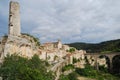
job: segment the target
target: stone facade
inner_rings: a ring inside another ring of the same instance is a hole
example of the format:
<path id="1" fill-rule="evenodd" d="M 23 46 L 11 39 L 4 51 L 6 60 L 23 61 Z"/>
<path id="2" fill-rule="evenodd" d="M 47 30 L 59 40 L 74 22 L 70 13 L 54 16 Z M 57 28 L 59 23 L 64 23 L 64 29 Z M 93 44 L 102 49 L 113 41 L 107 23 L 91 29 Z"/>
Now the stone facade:
<path id="1" fill-rule="evenodd" d="M 73 57 L 77 59 L 80 59 L 81 60 L 80 64 L 77 65 L 82 66 L 84 65 L 82 60 L 85 58 L 84 55 L 86 52 L 82 50 L 76 50 L 76 48 L 74 52 L 70 52 L 70 49 L 73 47 L 70 47 L 67 45 L 62 44 L 61 40 L 59 40 L 56 42 L 51 42 L 45 43 L 42 45 L 36 45 L 36 43 L 34 39 L 34 38 L 29 35 L 21 34 L 20 31 L 20 8 L 19 3 L 11 1 L 10 3 L 9 20 L 9 30 L 8 34 L 9 33 L 7 37 L 3 37 L 2 41 L 0 41 L 0 63 L 2 63 L 2 62 L 7 55 L 16 54 L 20 56 L 25 57 L 29 59 L 30 58 L 35 54 L 37 54 L 38 55 L 40 59 L 45 60 L 46 60 L 51 64 L 55 66 L 56 67 L 50 70 L 56 70 L 63 67 L 64 66 L 69 64 L 73 64 Z M 2 45 L 2 49 L 1 47 Z"/>
<path id="2" fill-rule="evenodd" d="M 101 66 L 108 67 L 107 62 L 105 58 L 98 58 L 97 63 L 98 61 L 99 66 Z"/>
<path id="3" fill-rule="evenodd" d="M 62 58 L 68 53 L 66 51 L 63 47 L 63 45 L 61 41 L 59 39 L 58 42 L 51 42 L 47 43 L 49 42 L 43 44 L 43 45 L 40 46 L 42 47 L 39 51 L 39 55 L 41 59 L 46 60 L 50 62 L 57 61 Z"/>
<path id="4" fill-rule="evenodd" d="M 70 50 L 70 47 L 67 45 L 62 45 L 62 48 L 65 50 Z"/>
<path id="5" fill-rule="evenodd" d="M 49 42 L 42 44 L 43 48 L 47 50 L 58 49 L 62 49 L 63 47 L 62 43 L 59 39 L 57 42 Z"/>
<path id="6" fill-rule="evenodd" d="M 86 51 L 82 50 L 76 50 L 74 54 L 73 55 L 74 58 L 79 59 L 84 59 L 86 57 L 84 56 L 86 53 Z"/>
<path id="7" fill-rule="evenodd" d="M 68 60 L 69 62 L 69 64 L 73 64 L 73 58 L 79 59 L 80 61 L 74 65 L 77 67 L 83 68 L 85 63 L 85 57 L 86 51 L 82 50 L 76 50 L 75 48 L 75 51 L 71 53 L 71 52 L 68 51 L 72 48 L 74 47 L 70 47 L 67 45 L 62 44 L 62 42 L 58 41 L 59 42 L 54 42 L 44 43 L 41 47 L 43 48 L 40 48 L 39 53 L 39 55 L 40 59 L 47 60 L 49 62 L 54 62 L 52 63 L 57 62 L 59 62 L 59 60 L 63 59 L 63 58 Z"/>
<path id="8" fill-rule="evenodd" d="M 99 58 L 98 56 L 97 60 L 97 64 L 100 66 L 108 67 L 107 63 L 105 62 L 107 62 L 105 58 Z M 96 64 L 95 57 L 90 55 L 88 55 L 87 58 L 88 62 L 91 66 L 95 66 Z"/>
<path id="9" fill-rule="evenodd" d="M 74 54 L 73 53 L 73 58 L 74 58 L 78 60 L 79 61 L 75 63 L 74 66 L 78 68 L 84 68 L 86 63 L 85 61 L 85 57 L 86 51 L 82 50 L 76 50 Z"/>
<path id="10" fill-rule="evenodd" d="M 14 2 L 12 1 L 10 2 L 9 15 L 9 32 L 8 30 L 9 35 L 16 36 L 20 36 L 20 30 L 21 32 L 20 27 L 20 7 L 18 2 Z"/>

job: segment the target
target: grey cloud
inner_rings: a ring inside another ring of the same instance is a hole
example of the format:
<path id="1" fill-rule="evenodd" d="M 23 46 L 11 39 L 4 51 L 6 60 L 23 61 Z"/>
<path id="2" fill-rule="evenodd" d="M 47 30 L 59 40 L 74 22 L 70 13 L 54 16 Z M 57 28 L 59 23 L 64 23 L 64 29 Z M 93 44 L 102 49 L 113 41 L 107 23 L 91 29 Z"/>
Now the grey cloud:
<path id="1" fill-rule="evenodd" d="M 19 0 L 21 7 L 21 12 L 22 30 L 23 30 L 34 35 L 38 36 L 42 42 L 49 41 L 53 41 L 59 39 L 57 38 L 61 38 L 63 41 L 64 42 L 80 42 L 78 41 L 87 42 L 98 42 L 106 40 L 115 39 L 120 38 L 120 26 L 119 22 L 120 22 L 119 16 L 120 18 L 120 13 L 119 9 L 120 5 L 120 0 L 77 0 L 29 0 L 31 1 L 25 0 L 21 0 L 20 2 Z M 1 14 L 3 14 L 4 16 L 8 15 L 3 13 L 7 12 L 4 9 L 0 9 Z"/>
<path id="2" fill-rule="evenodd" d="M 116 33 L 116 29 L 117 31 L 119 27 L 116 26 L 116 22 L 120 23 L 117 21 L 116 20 L 116 16 L 119 16 L 119 5 L 120 1 L 116 0 L 117 1 L 110 0 L 109 2 L 106 0 L 74 0 L 76 1 L 70 0 L 59 0 L 61 1 L 56 0 L 50 1 L 51 0 L 46 0 L 42 1 L 40 0 L 37 4 L 34 9 L 34 7 L 32 7 L 34 10 L 33 14 L 36 14 L 36 16 L 40 15 L 40 16 L 36 18 L 34 18 L 38 20 L 34 21 L 37 25 L 32 32 L 38 34 L 40 34 L 40 37 L 46 39 L 47 41 L 50 40 L 54 40 L 58 38 L 64 39 L 66 41 L 77 41 L 84 40 L 89 42 L 90 41 L 96 42 L 97 41 L 99 42 L 100 38 L 102 42 L 102 40 L 106 40 L 106 38 L 104 37 L 111 35 L 117 35 L 119 39 L 119 34 Z M 36 7 L 37 6 L 39 6 L 37 5 L 41 5 L 38 11 L 34 11 L 37 10 Z M 107 39 L 113 39 L 116 37 L 112 37 L 112 36 Z M 29 20 L 31 20 L 30 18 Z"/>

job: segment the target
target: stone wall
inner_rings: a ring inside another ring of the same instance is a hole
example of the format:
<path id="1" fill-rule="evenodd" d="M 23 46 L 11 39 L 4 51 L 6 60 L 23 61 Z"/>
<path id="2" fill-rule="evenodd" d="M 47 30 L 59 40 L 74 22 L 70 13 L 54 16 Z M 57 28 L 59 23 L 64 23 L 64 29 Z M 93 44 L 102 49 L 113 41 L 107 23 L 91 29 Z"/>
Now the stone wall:
<path id="1" fill-rule="evenodd" d="M 95 66 L 96 64 L 95 57 L 90 55 L 88 55 L 87 58 L 88 62 L 91 66 Z M 103 66 L 107 67 L 107 63 L 105 62 L 107 62 L 105 58 L 97 58 L 97 63 L 99 66 Z"/>
<path id="2" fill-rule="evenodd" d="M 21 31 L 20 26 L 20 7 L 18 2 L 14 2 L 12 1 L 10 2 L 9 13 L 9 32 L 8 30 L 9 35 L 18 36 L 20 35 L 20 29 Z"/>
<path id="3" fill-rule="evenodd" d="M 86 51 L 82 50 L 76 50 L 73 55 L 74 58 L 79 59 L 84 59 L 85 57 Z"/>
<path id="4" fill-rule="evenodd" d="M 67 54 L 66 51 L 62 50 L 54 49 L 56 50 L 41 50 L 39 51 L 39 55 L 40 59 L 46 60 L 50 62 L 57 61 L 62 58 Z"/>

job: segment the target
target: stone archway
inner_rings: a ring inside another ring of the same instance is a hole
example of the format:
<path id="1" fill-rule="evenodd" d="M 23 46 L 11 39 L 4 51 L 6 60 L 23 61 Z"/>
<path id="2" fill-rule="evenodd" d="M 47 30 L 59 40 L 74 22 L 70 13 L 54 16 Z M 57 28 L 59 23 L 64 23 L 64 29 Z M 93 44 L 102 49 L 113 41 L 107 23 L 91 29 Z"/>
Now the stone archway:
<path id="1" fill-rule="evenodd" d="M 113 65 L 112 69 L 112 73 L 116 74 L 120 74 L 120 55 L 115 55 L 112 59 L 112 65 Z"/>
<path id="2" fill-rule="evenodd" d="M 106 72 L 110 71 L 110 60 L 109 56 L 105 55 L 100 55 L 98 58 L 98 65 L 99 63 L 98 69 L 102 71 Z"/>
<path id="3" fill-rule="evenodd" d="M 109 62 L 111 62 L 106 64 L 109 64 L 109 70 L 112 74 L 112 68 L 113 70 L 112 66 L 113 68 L 113 60 L 115 56 L 119 55 L 120 57 L 120 52 L 115 52 L 113 53 L 105 53 L 107 54 L 94 53 L 95 54 L 89 53 L 85 54 L 86 58 L 87 56 L 91 56 L 95 58 L 94 59 L 95 64 L 94 65 L 96 70 L 99 70 L 98 63 L 98 61 L 97 61 L 100 55 L 101 57 L 103 55 L 108 57 L 109 58 Z"/>

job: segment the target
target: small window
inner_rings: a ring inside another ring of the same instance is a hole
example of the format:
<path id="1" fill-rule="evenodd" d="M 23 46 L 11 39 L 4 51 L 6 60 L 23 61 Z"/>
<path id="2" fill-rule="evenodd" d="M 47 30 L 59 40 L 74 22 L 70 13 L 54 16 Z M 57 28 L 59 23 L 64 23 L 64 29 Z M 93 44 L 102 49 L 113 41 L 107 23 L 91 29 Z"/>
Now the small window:
<path id="1" fill-rule="evenodd" d="M 13 26 L 12 22 L 11 24 L 10 22 L 9 26 Z"/>
<path id="2" fill-rule="evenodd" d="M 11 11 L 9 15 L 12 16 L 13 13 Z"/>
<path id="3" fill-rule="evenodd" d="M 9 26 L 14 26 L 12 24 Z"/>

